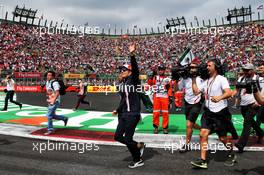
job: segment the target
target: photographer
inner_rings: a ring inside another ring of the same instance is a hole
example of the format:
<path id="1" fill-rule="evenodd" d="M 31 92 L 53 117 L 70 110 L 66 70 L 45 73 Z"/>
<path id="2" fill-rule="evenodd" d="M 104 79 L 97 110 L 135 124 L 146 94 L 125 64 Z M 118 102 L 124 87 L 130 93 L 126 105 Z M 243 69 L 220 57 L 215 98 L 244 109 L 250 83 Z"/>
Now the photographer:
<path id="1" fill-rule="evenodd" d="M 255 68 L 253 64 L 248 63 L 243 66 L 242 65 L 243 72 L 243 76 L 238 79 L 238 84 L 237 82 L 236 89 L 233 91 L 232 95 L 233 97 L 236 93 L 240 92 L 241 100 L 240 104 L 241 108 L 241 113 L 244 119 L 243 128 L 241 136 L 239 140 L 235 145 L 238 149 L 240 153 L 242 153 L 244 149 L 244 148 L 247 144 L 250 134 L 251 127 L 255 130 L 258 136 L 258 142 L 260 143 L 262 139 L 264 134 L 263 131 L 254 119 L 254 117 L 258 112 L 260 106 L 256 101 L 253 94 L 251 86 L 247 87 L 247 84 L 250 84 L 250 82 L 256 81 L 256 86 L 260 87 L 259 86 L 259 82 L 258 84 L 259 79 L 258 75 L 256 75 L 254 70 Z M 240 91 L 238 90 L 241 89 Z"/>
<path id="2" fill-rule="evenodd" d="M 0 111 L 7 111 L 8 105 L 8 100 L 10 100 L 10 102 L 15 104 L 19 106 L 21 110 L 22 106 L 22 104 L 13 100 L 13 98 L 15 91 L 15 81 L 10 77 L 12 76 L 8 75 L 7 74 L 6 79 L 2 80 L 2 83 L 6 83 L 6 91 L 5 89 L 6 94 L 5 101 L 5 105 L 3 109 Z"/>
<path id="3" fill-rule="evenodd" d="M 201 86 L 199 87 L 196 82 L 196 78 L 193 78 L 192 84 L 192 88 L 195 95 L 202 93 L 204 93 L 205 97 L 205 107 L 204 112 L 201 119 L 200 144 L 201 150 L 201 158 L 195 161 L 191 161 L 191 164 L 196 167 L 206 169 L 208 168 L 207 162 L 208 138 L 211 133 L 215 132 L 218 136 L 220 141 L 224 143 L 224 144 L 228 150 L 228 157 L 225 163 L 226 166 L 233 166 L 236 161 L 236 156 L 233 151 L 233 146 L 231 140 L 227 137 L 227 133 L 230 128 L 231 122 L 230 123 L 231 113 L 229 112 L 227 99 L 232 95 L 229 84 L 226 78 L 222 76 L 223 72 L 222 67 L 220 60 L 216 59 L 212 59 L 207 62 L 207 69 L 209 74 L 209 78 L 203 82 Z"/>
<path id="4" fill-rule="evenodd" d="M 179 90 L 183 90 L 184 92 L 184 108 L 186 119 L 186 144 L 180 149 L 179 153 L 184 153 L 190 150 L 189 145 L 189 144 L 191 140 L 193 129 L 195 129 L 200 130 L 201 128 L 196 122 L 197 119 L 201 110 L 202 105 L 204 100 L 202 98 L 201 94 L 196 95 L 193 93 L 192 86 L 192 78 L 188 77 L 184 77 L 178 84 L 178 86 Z M 190 71 L 191 75 L 197 73 L 198 69 L 198 63 L 194 62 L 190 65 Z M 195 81 L 198 86 L 201 86 L 203 80 L 198 76 Z"/>

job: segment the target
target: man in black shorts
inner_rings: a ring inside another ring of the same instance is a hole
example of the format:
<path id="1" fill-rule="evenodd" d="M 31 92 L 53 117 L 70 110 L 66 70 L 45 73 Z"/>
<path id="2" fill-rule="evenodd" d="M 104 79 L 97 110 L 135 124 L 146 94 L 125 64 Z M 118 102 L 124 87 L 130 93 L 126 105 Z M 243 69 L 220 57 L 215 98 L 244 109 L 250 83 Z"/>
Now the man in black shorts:
<path id="1" fill-rule="evenodd" d="M 192 78 L 188 77 L 181 80 L 178 84 L 178 88 L 184 92 L 184 105 L 186 120 L 186 142 L 179 151 L 180 153 L 184 153 L 190 150 L 190 145 L 189 145 L 191 140 L 193 129 L 195 129 L 200 130 L 201 128 L 197 123 L 196 125 L 196 121 L 199 115 L 202 105 L 203 101 L 201 95 L 201 94 L 196 95 L 193 93 L 192 86 Z M 198 67 L 198 63 L 194 62 L 190 65 L 191 69 L 191 72 L 195 72 Z M 198 86 L 201 86 L 203 80 L 199 77 L 197 77 L 195 81 Z"/>
<path id="2" fill-rule="evenodd" d="M 193 91 L 195 95 L 197 95 L 202 92 L 204 93 L 205 97 L 205 109 L 201 121 L 200 141 L 201 151 L 201 158 L 195 161 L 191 161 L 191 164 L 195 167 L 204 168 L 204 169 L 208 168 L 207 162 L 208 138 L 210 134 L 216 132 L 220 140 L 225 146 L 228 150 L 228 157 L 224 164 L 227 166 L 234 166 L 236 160 L 236 156 L 233 151 L 233 146 L 231 140 L 227 137 L 227 133 L 229 130 L 231 124 L 230 119 L 230 112 L 229 112 L 227 99 L 231 97 L 232 93 L 228 82 L 226 78 L 222 76 L 223 72 L 220 60 L 216 59 L 212 59 L 207 62 L 207 68 L 209 77 L 199 88 L 195 80 L 197 78 L 193 78 L 192 85 Z"/>

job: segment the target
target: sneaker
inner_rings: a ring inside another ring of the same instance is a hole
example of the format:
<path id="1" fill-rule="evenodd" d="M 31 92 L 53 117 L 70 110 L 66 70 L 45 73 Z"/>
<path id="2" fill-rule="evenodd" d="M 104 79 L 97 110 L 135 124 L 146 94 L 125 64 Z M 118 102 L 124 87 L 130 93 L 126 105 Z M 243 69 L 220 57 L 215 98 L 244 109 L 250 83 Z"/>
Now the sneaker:
<path id="1" fill-rule="evenodd" d="M 156 126 L 154 129 L 154 134 L 158 134 L 158 128 Z"/>
<path id="2" fill-rule="evenodd" d="M 229 154 L 227 159 L 224 164 L 225 165 L 230 167 L 235 165 L 234 164 L 237 162 L 237 156 L 234 154 Z"/>
<path id="3" fill-rule="evenodd" d="M 252 128 L 251 127 L 250 135 L 256 137 L 257 135 L 256 131 Z"/>
<path id="4" fill-rule="evenodd" d="M 203 169 L 207 169 L 208 167 L 206 160 L 199 159 L 195 161 L 191 161 L 191 164 L 195 167 L 202 168 Z"/>
<path id="5" fill-rule="evenodd" d="M 188 145 L 184 144 L 182 147 L 181 149 L 180 147 L 179 153 L 185 153 L 189 151 L 190 151 L 189 144 Z"/>
<path id="6" fill-rule="evenodd" d="M 144 163 L 142 159 L 139 160 L 141 161 L 135 162 L 134 161 L 129 164 L 128 167 L 129 168 L 133 169 L 134 168 L 140 167 L 144 165 Z"/>
<path id="7" fill-rule="evenodd" d="M 163 133 L 166 134 L 168 134 L 168 129 L 163 129 Z"/>
<path id="8" fill-rule="evenodd" d="M 146 146 L 147 145 L 143 142 L 140 142 L 141 146 L 140 151 L 140 157 L 142 158 L 144 151 L 144 150 Z"/>
<path id="9" fill-rule="evenodd" d="M 7 111 L 7 109 L 3 109 L 0 111 Z"/>
<path id="10" fill-rule="evenodd" d="M 22 108 L 22 104 L 19 105 L 21 111 Z"/>
<path id="11" fill-rule="evenodd" d="M 45 135 L 49 135 L 54 133 L 54 130 L 48 130 L 48 131 L 43 134 Z"/>
<path id="12" fill-rule="evenodd" d="M 68 118 L 67 117 L 64 121 L 64 126 L 66 126 L 68 122 Z"/>
<path id="13" fill-rule="evenodd" d="M 235 147 L 237 147 L 238 151 L 238 153 L 243 153 L 244 151 L 244 147 L 241 145 L 237 143 L 235 143 Z"/>
<path id="14" fill-rule="evenodd" d="M 71 110 L 75 111 L 78 109 L 74 108 Z"/>

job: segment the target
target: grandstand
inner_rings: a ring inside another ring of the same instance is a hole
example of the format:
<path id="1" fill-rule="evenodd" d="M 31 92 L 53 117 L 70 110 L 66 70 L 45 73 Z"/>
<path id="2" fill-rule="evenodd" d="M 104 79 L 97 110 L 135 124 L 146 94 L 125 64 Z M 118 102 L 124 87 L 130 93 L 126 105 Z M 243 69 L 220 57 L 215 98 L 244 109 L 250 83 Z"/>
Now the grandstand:
<path id="1" fill-rule="evenodd" d="M 195 56 L 201 60 L 205 60 L 209 57 L 216 57 L 227 63 L 231 73 L 236 72 L 241 65 L 247 62 L 257 62 L 264 59 L 264 25 L 263 20 L 249 21 L 244 23 L 219 25 L 213 27 L 224 27 L 226 32 L 212 36 L 212 33 L 198 33 L 196 34 L 190 33 L 169 35 L 165 33 L 152 34 L 148 35 L 114 35 L 109 36 L 104 34 L 94 35 L 85 35 L 82 37 L 76 37 L 76 35 L 60 34 L 45 34 L 40 36 L 40 32 L 36 25 L 29 24 L 2 19 L 0 26 L 1 30 L 0 35 L 0 58 L 1 56 L 0 67 L 2 76 L 10 72 L 33 72 L 43 74 L 49 69 L 55 70 L 61 74 L 85 74 L 90 83 L 95 84 L 99 82 L 104 83 L 113 83 L 116 78 L 116 69 L 120 63 L 119 58 L 125 58 L 128 54 L 128 44 L 133 41 L 137 42 L 139 46 L 137 52 L 141 74 L 146 75 L 160 64 L 165 64 L 170 71 L 171 66 L 177 64 L 177 59 L 183 52 L 187 45 L 191 45 L 191 48 Z M 17 79 L 18 83 L 21 81 L 36 84 L 41 84 L 42 78 L 35 79 L 34 77 L 30 78 Z M 229 77 L 234 77 L 237 75 L 232 75 Z"/>

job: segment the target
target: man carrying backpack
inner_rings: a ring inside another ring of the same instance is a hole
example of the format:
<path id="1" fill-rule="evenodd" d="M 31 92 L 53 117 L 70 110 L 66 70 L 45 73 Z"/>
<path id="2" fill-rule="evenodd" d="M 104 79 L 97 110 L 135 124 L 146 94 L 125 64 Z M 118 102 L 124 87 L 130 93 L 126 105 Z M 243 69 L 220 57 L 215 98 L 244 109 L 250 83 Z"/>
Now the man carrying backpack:
<path id="1" fill-rule="evenodd" d="M 79 91 L 77 95 L 78 96 L 78 100 L 76 105 L 74 109 L 72 110 L 77 110 L 79 107 L 80 103 L 89 105 L 89 107 L 91 106 L 91 102 L 87 101 L 84 100 L 86 96 L 87 89 L 87 85 L 85 82 L 84 84 L 82 80 L 79 80 L 78 83 L 79 83 L 78 87 Z"/>
<path id="2" fill-rule="evenodd" d="M 68 121 L 68 118 L 64 116 L 60 115 L 56 115 L 56 110 L 59 106 L 61 102 L 61 98 L 60 95 L 64 95 L 65 93 L 65 87 L 63 83 L 62 82 L 55 79 L 55 72 L 53 71 L 49 71 L 47 74 L 47 80 L 46 84 L 47 96 L 48 97 L 47 101 L 49 105 L 48 106 L 48 111 L 46 115 L 48 118 L 48 131 L 43 135 L 49 135 L 53 133 L 54 133 L 53 123 L 52 119 L 60 120 L 64 121 L 64 125 L 66 126 Z"/>

